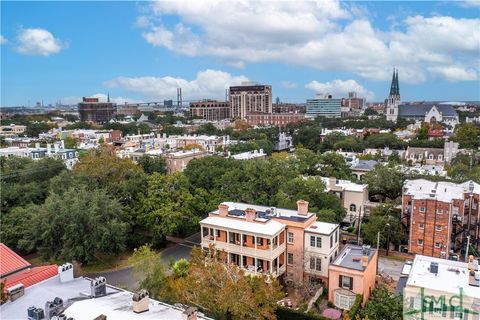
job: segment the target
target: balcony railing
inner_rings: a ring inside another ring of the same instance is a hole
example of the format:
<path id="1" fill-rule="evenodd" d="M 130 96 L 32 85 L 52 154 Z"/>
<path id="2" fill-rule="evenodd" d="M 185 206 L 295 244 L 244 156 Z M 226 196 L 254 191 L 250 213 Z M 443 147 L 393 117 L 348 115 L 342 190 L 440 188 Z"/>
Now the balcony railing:
<path id="1" fill-rule="evenodd" d="M 241 254 L 250 256 L 269 260 L 277 256 L 286 251 L 286 247 L 285 243 L 276 246 L 274 245 L 271 249 L 270 246 L 266 249 L 262 248 L 258 248 L 256 249 L 253 247 L 242 246 L 240 242 L 234 244 L 226 242 L 213 240 L 208 236 L 202 238 L 202 246 L 207 247 L 211 244 L 215 245 L 216 249 L 223 250 L 227 252 L 232 253 Z"/>
<path id="2" fill-rule="evenodd" d="M 255 270 L 254 266 L 250 266 L 254 268 L 247 268 L 249 267 L 244 268 L 245 274 L 254 276 L 265 275 L 270 275 L 276 278 L 277 277 L 283 274 L 286 270 L 286 266 L 285 264 L 279 268 L 278 273 L 277 272 L 275 267 L 273 272 L 271 272 L 255 271 Z"/>

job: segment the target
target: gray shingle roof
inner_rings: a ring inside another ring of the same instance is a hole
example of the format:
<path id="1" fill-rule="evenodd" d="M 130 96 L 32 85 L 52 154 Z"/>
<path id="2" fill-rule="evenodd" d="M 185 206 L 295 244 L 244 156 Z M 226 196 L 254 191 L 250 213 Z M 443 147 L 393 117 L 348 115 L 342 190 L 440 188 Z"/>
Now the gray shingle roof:
<path id="1" fill-rule="evenodd" d="M 442 104 L 435 105 L 431 104 L 413 104 L 411 105 L 399 105 L 399 116 L 417 116 L 419 117 L 424 116 L 434 105 L 444 116 L 451 117 L 456 117 L 457 113 L 452 105 Z"/>

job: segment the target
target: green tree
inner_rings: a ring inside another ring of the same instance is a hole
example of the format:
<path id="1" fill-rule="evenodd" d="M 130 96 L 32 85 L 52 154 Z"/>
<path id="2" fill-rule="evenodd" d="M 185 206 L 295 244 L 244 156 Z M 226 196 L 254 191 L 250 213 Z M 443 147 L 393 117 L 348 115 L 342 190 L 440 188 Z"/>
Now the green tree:
<path id="1" fill-rule="evenodd" d="M 397 168 L 395 166 L 378 164 L 371 171 L 364 175 L 364 181 L 368 186 L 368 188 L 370 195 L 377 195 L 388 198 L 392 200 L 398 198 L 401 194 L 403 185 L 405 178 L 404 174 Z"/>
<path id="2" fill-rule="evenodd" d="M 45 122 L 30 122 L 27 126 L 25 131 L 25 135 L 29 137 L 31 137 L 38 138 L 38 137 L 40 133 L 44 133 L 49 131 L 51 127 Z"/>
<path id="3" fill-rule="evenodd" d="M 77 147 L 77 142 L 75 138 L 69 137 L 64 138 L 65 148 L 69 149 L 73 149 Z"/>
<path id="4" fill-rule="evenodd" d="M 334 152 L 327 152 L 320 155 L 319 163 L 320 175 L 326 177 L 335 177 L 338 179 L 350 179 L 352 175 L 351 169 L 346 162 L 345 158 L 341 155 Z"/>
<path id="5" fill-rule="evenodd" d="M 370 319 L 400 320 L 403 319 L 403 300 L 402 296 L 390 293 L 386 287 L 381 287 L 374 290 L 370 301 L 366 304 L 365 308 L 361 311 L 362 317 L 367 317 Z"/>
<path id="6" fill-rule="evenodd" d="M 480 145 L 480 127 L 474 124 L 470 123 L 466 123 L 456 126 L 455 128 L 453 140 L 459 143 L 461 148 L 477 149 Z"/>
<path id="7" fill-rule="evenodd" d="M 309 149 L 298 147 L 295 152 L 295 161 L 294 161 L 296 169 L 298 170 L 300 174 L 309 175 L 316 175 L 320 174 L 319 166 L 320 160 L 320 155 Z"/>
<path id="8" fill-rule="evenodd" d="M 52 193 L 43 204 L 36 207 L 28 223 L 25 238 L 19 241 L 19 247 L 27 251 L 37 249 L 46 260 L 51 257 L 77 261 L 85 263 L 92 262 L 97 254 L 117 254 L 125 249 L 126 224 L 122 222 L 123 212 L 119 202 L 110 198 L 104 190 L 97 190 L 93 193 L 85 187 L 79 188 L 69 188 L 62 196 Z"/>
<path id="9" fill-rule="evenodd" d="M 173 272 L 171 276 L 166 276 L 165 268 L 158 267 L 158 263 L 151 263 L 147 261 L 155 261 L 152 253 L 142 248 L 142 255 L 138 254 L 135 258 L 140 261 L 137 265 L 142 265 L 146 279 L 141 286 L 149 289 L 153 296 L 172 303 L 182 303 L 195 306 L 216 319 L 275 319 L 276 302 L 281 299 L 284 295 L 278 280 L 260 276 L 252 277 L 246 275 L 242 269 L 232 264 L 226 264 L 223 259 L 224 255 L 213 247 L 207 252 L 196 248 L 192 249 L 192 256 L 189 264 L 183 263 L 182 272 L 177 273 Z M 147 269 L 143 266 L 151 266 Z"/>
<path id="10" fill-rule="evenodd" d="M 166 164 L 165 159 L 164 159 L 160 157 L 152 157 L 147 155 L 143 155 L 137 162 L 138 165 L 140 165 L 145 173 L 150 174 L 157 172 L 163 174 L 167 173 L 166 172 Z"/>
<path id="11" fill-rule="evenodd" d="M 403 236 L 403 228 L 399 216 L 398 210 L 391 204 L 382 204 L 377 207 L 362 228 L 362 237 L 365 242 L 373 245 L 377 245 L 377 234 L 380 233 L 380 247 L 387 247 L 388 238 L 388 234 L 390 231 L 390 244 L 399 245 Z"/>

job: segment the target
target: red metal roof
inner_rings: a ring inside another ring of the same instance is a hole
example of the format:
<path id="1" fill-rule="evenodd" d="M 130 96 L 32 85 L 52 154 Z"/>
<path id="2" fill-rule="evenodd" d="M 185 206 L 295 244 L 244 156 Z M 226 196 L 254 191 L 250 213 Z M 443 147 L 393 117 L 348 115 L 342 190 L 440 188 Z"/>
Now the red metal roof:
<path id="1" fill-rule="evenodd" d="M 6 279 L 5 290 L 17 284 L 22 283 L 25 288 L 33 285 L 48 279 L 57 275 L 58 273 L 58 265 L 48 265 L 44 266 L 41 266 L 22 271 L 8 277 Z"/>
<path id="2" fill-rule="evenodd" d="M 3 243 L 0 243 L 0 277 L 2 278 L 9 275 L 27 268 L 31 266 L 31 264 L 17 254 Z"/>

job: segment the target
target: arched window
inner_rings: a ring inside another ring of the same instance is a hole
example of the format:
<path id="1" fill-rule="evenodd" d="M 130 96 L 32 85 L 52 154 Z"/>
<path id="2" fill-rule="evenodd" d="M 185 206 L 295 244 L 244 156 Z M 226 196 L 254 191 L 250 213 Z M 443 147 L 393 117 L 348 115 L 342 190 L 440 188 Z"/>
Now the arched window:
<path id="1" fill-rule="evenodd" d="M 350 211 L 355 212 L 356 212 L 356 205 L 355 204 L 351 204 L 350 207 Z"/>

